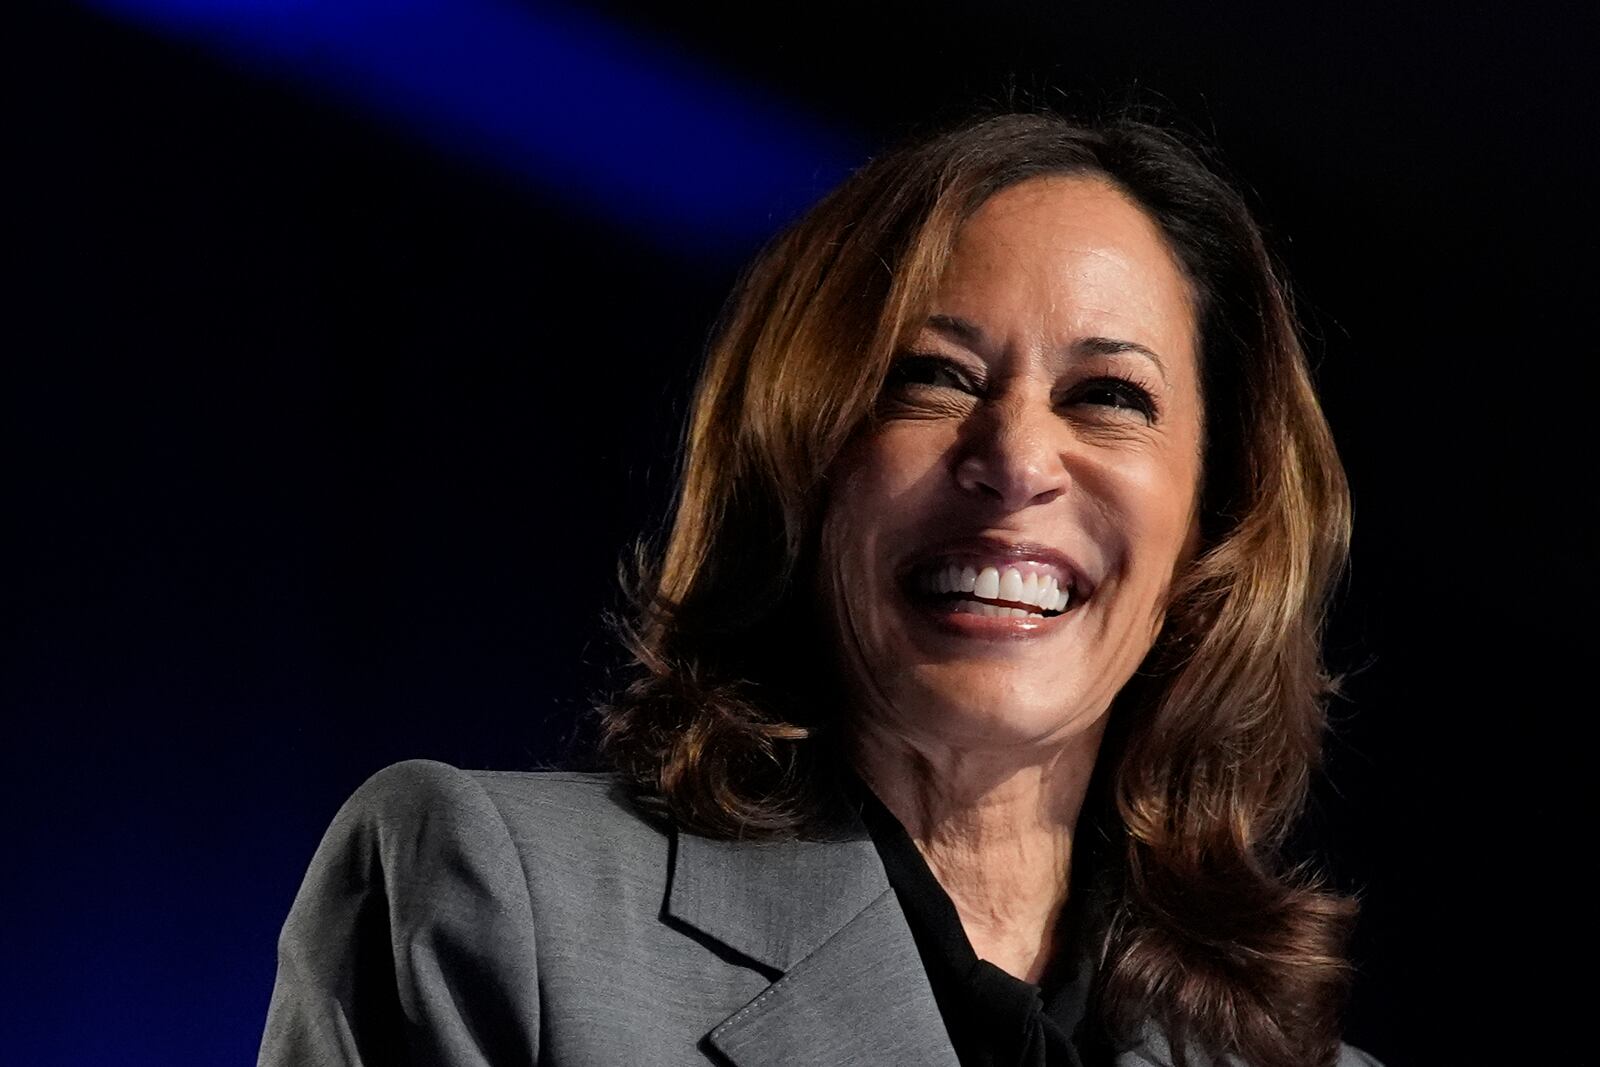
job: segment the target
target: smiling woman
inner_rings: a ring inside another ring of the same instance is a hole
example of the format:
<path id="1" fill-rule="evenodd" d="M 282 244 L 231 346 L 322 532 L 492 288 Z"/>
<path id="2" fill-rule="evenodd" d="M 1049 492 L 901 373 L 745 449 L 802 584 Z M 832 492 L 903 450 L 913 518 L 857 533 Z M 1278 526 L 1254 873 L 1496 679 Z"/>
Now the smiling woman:
<path id="1" fill-rule="evenodd" d="M 1109 704 L 1143 659 L 1159 631 L 1170 585 L 1198 542 L 1201 404 L 1191 287 L 1153 222 L 1129 198 L 1101 179 L 1035 178 L 995 194 L 960 230 L 927 318 L 891 366 L 875 425 L 855 438 L 835 466 L 818 571 L 827 589 L 862 739 L 892 736 L 923 754 L 957 746 L 938 760 L 944 789 L 960 781 L 950 756 L 978 780 L 1005 775 L 1022 750 L 1086 744 L 1090 766 Z M 1049 617 L 1039 610 L 1040 585 L 1066 609 Z M 961 581 L 930 596 L 932 582 L 954 570 Z M 1003 765 L 979 771 L 988 758 Z"/>
<path id="2" fill-rule="evenodd" d="M 1278 853 L 1320 754 L 1325 693 L 1318 638 L 1326 593 L 1344 558 L 1350 516 L 1343 474 L 1311 385 L 1284 290 L 1242 200 L 1169 133 L 1129 121 L 1084 128 L 1047 115 L 1005 115 L 899 149 L 868 165 L 766 250 L 736 291 L 703 370 L 686 442 L 680 498 L 662 546 L 641 552 L 636 616 L 625 633 L 638 673 L 602 712 L 609 773 L 472 774 L 418 762 L 382 771 L 347 804 L 327 836 L 288 921 L 262 1062 L 648 1064 L 1242 1064 L 1259 1067 L 1371 1063 L 1338 1040 L 1351 903 L 1286 870 Z"/>

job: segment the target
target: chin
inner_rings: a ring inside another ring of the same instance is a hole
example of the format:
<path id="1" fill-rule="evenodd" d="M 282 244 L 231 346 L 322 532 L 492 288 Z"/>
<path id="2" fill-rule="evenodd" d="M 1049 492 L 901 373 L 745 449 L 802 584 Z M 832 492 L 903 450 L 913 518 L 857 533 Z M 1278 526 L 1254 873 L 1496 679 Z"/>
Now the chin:
<path id="1" fill-rule="evenodd" d="M 929 741 L 978 749 L 1032 747 L 1065 741 L 1095 727 L 1103 719 L 1106 708 L 1081 708 L 1077 701 L 1063 700 L 1059 687 L 1045 692 L 1020 692 L 1015 685 L 1002 684 L 953 692 L 943 687 L 918 687 L 924 690 L 896 701 L 898 706 L 925 709 L 915 725 L 915 731 Z"/>

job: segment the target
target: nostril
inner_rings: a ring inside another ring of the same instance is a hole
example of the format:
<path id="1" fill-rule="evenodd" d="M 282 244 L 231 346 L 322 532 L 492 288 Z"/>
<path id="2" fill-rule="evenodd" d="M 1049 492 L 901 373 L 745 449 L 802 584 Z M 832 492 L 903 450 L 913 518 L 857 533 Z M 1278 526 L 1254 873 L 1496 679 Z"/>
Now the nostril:
<path id="1" fill-rule="evenodd" d="M 1004 479 L 996 476 L 996 472 L 976 457 L 968 457 L 957 466 L 956 480 L 959 487 L 966 491 L 999 501 L 1005 500 L 1008 494 L 1006 490 Z"/>
<path id="2" fill-rule="evenodd" d="M 968 457 L 957 466 L 957 480 L 965 489 L 995 492 L 994 487 L 989 484 L 981 465 L 974 457 Z"/>

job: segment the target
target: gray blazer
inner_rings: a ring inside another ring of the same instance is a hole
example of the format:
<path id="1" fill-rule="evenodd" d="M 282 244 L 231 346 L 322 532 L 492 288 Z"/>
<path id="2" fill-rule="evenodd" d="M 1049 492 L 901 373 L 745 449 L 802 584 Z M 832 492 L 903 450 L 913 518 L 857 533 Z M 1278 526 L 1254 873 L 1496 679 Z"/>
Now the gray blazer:
<path id="1" fill-rule="evenodd" d="M 339 811 L 311 864 L 280 938 L 278 972 L 259 1060 L 261 1067 L 320 1065 L 545 1065 L 642 1067 L 718 1063 L 749 1067 L 871 1065 L 958 1066 L 909 928 L 865 829 L 832 841 L 757 843 L 719 841 L 659 826 L 641 816 L 612 776 L 597 774 L 464 772 L 440 763 L 414 760 L 387 768 L 365 783 Z M 1145 1067 L 1166 1062 L 1159 1035 L 1117 1057 L 1117 1067 Z M 1340 1067 L 1376 1062 L 1349 1049 Z"/>

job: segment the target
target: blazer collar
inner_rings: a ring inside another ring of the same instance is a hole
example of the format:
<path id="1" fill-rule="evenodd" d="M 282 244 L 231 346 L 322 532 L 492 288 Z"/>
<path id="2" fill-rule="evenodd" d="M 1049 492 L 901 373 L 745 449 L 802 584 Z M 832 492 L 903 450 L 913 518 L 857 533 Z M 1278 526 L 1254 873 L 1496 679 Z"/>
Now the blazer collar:
<path id="1" fill-rule="evenodd" d="M 829 840 L 760 842 L 716 841 L 676 829 L 666 914 L 750 959 L 775 979 L 769 988 L 710 1031 L 706 1040 L 737 1067 L 835 1067 L 839 1063 L 908 1064 L 930 1067 L 957 1067 L 957 1062 L 911 932 L 871 840 L 860 822 Z"/>
<path id="2" fill-rule="evenodd" d="M 667 905 L 667 913 L 773 971 L 786 971 L 818 948 L 890 888 L 874 845 L 859 823 L 832 840 L 720 841 L 677 830 Z"/>
<path id="3" fill-rule="evenodd" d="M 912 934 L 866 828 L 858 822 L 830 840 L 761 842 L 719 841 L 675 829 L 665 914 L 747 957 L 774 980 L 764 992 L 713 1028 L 704 1039 L 736 1067 L 836 1067 L 841 1064 L 959 1067 Z M 1148 1024 L 1135 1047 L 1118 1050 L 1115 1067 L 1162 1067 L 1170 1062 L 1160 1030 Z"/>

